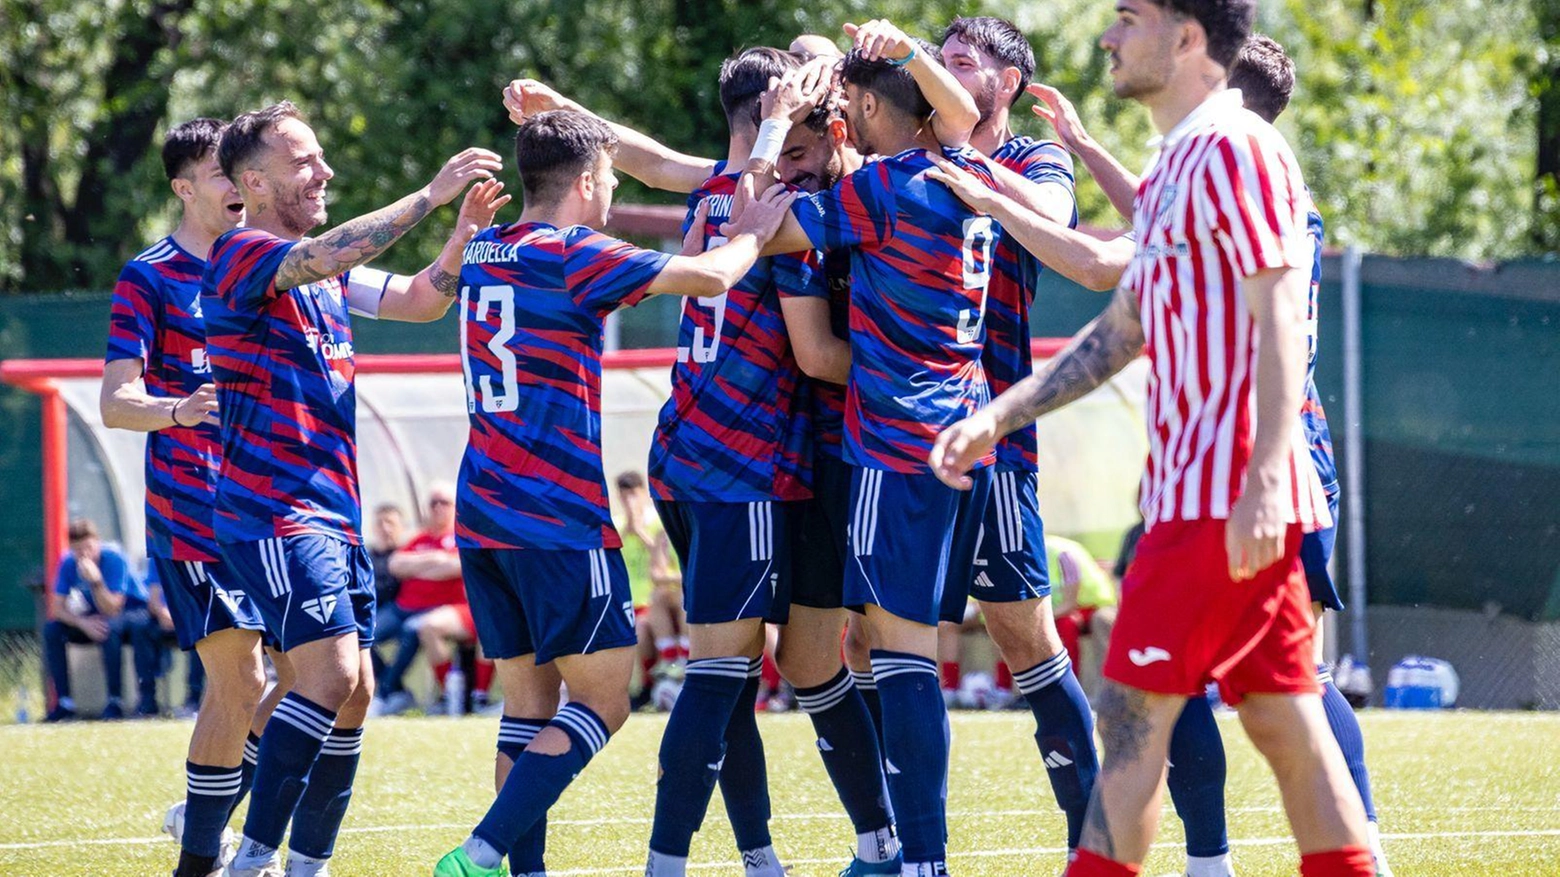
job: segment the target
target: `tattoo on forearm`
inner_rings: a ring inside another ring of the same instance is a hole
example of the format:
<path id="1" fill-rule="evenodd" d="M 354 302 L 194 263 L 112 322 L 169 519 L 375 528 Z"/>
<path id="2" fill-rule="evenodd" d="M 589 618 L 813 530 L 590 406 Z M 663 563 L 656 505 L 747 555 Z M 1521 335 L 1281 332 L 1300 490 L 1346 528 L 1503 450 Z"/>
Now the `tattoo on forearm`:
<path id="1" fill-rule="evenodd" d="M 1108 308 L 1088 326 L 1081 335 L 1039 372 L 1023 381 L 1012 390 L 1013 401 L 1000 411 L 1000 427 L 1009 432 L 1082 397 L 1102 385 L 1134 359 L 1141 351 L 1144 341 L 1138 313 L 1130 293 L 1119 289 Z"/>
<path id="2" fill-rule="evenodd" d="M 371 261 L 429 214 L 432 206 L 425 194 L 419 192 L 408 196 L 384 208 L 348 221 L 318 238 L 302 242 L 289 253 L 277 272 L 276 283 L 278 288 L 288 289 L 325 279 Z"/>
<path id="3" fill-rule="evenodd" d="M 453 298 L 457 293 L 459 284 L 459 273 L 452 273 L 445 270 L 436 262 L 429 267 L 429 279 L 434 288 L 447 297 Z"/>

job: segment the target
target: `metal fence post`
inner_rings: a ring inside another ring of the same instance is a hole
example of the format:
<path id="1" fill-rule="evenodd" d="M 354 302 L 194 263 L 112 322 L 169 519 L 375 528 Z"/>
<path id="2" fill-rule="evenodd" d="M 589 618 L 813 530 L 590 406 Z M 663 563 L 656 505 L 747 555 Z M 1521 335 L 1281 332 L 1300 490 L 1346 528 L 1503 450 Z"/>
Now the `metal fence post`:
<path id="1" fill-rule="evenodd" d="M 1345 471 L 1343 481 L 1347 527 L 1345 535 L 1347 542 L 1350 635 L 1351 649 L 1357 661 L 1369 664 L 1368 614 L 1366 580 L 1366 532 L 1364 434 L 1362 383 L 1361 275 L 1362 253 L 1356 245 L 1350 245 L 1344 252 L 1342 278 L 1343 332 L 1345 435 Z"/>

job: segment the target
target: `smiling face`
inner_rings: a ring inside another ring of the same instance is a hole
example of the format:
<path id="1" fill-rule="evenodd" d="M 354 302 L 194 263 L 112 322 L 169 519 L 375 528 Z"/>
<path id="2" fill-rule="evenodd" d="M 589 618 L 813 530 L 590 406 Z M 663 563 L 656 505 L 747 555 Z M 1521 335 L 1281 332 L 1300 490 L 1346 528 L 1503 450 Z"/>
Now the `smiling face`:
<path id="1" fill-rule="evenodd" d="M 845 144 L 844 121 L 832 118 L 821 132 L 805 124 L 794 126 L 788 134 L 776 165 L 777 174 L 782 182 L 808 192 L 813 193 L 832 187 L 845 173 L 844 150 L 849 149 Z"/>
<path id="2" fill-rule="evenodd" d="M 222 171 L 214 150 L 202 160 L 187 165 L 171 184 L 175 193 L 183 203 L 186 217 L 207 234 L 215 237 L 241 224 L 244 217 L 244 206 L 236 187 Z"/>
<path id="3" fill-rule="evenodd" d="M 275 211 L 278 220 L 289 233 L 300 237 L 327 220 L 325 193 L 328 181 L 333 178 L 334 172 L 324 159 L 322 150 L 310 126 L 295 118 L 283 118 L 264 135 L 266 147 L 264 154 L 245 174 L 258 174 L 260 186 L 250 184 L 262 198 L 266 207 Z"/>
<path id="4" fill-rule="evenodd" d="M 1118 97 L 1145 100 L 1162 91 L 1172 79 L 1176 67 L 1175 50 L 1187 21 L 1150 0 L 1120 0 L 1116 5 L 1117 18 L 1101 37 L 1100 46 L 1111 55 L 1110 69 L 1114 92 Z"/>
<path id="5" fill-rule="evenodd" d="M 943 43 L 942 56 L 946 68 L 974 99 L 980 116 L 980 123 L 985 124 L 996 114 L 999 108 L 1010 105 L 1018 80 L 1018 71 L 1001 63 L 994 57 L 967 43 L 959 35 L 952 35 Z"/>

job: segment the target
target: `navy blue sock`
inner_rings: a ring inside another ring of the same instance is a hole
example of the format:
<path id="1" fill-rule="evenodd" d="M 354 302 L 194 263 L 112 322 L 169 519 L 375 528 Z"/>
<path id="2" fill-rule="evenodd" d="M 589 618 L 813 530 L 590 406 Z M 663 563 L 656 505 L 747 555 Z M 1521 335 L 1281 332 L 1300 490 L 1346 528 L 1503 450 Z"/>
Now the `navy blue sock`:
<path id="1" fill-rule="evenodd" d="M 352 796 L 353 784 L 362 749 L 363 728 L 334 729 L 323 745 L 308 780 L 307 787 L 297 806 L 289 849 L 313 859 L 328 859 L 333 854 L 335 841 Z"/>
<path id="2" fill-rule="evenodd" d="M 733 707 L 725 732 L 725 756 L 717 778 L 738 851 L 760 850 L 772 845 L 769 823 L 772 813 L 767 777 L 767 767 L 763 743 L 756 724 L 755 707 L 761 680 L 762 658 L 752 658 L 747 661 L 747 679 Z"/>
<path id="3" fill-rule="evenodd" d="M 880 754 L 883 746 L 882 729 L 882 707 L 876 684 L 875 678 L 870 671 L 866 672 L 851 670 L 853 680 L 871 718 L 874 733 L 877 737 Z"/>
<path id="4" fill-rule="evenodd" d="M 556 802 L 567 787 L 608 740 L 610 733 L 600 718 L 582 703 L 574 702 L 563 706 L 548 725 L 564 732 L 570 740 L 570 749 L 561 755 L 544 755 L 527 751 L 522 752 L 486 815 L 473 831 L 473 836 L 485 842 L 501 855 L 507 855 L 524 834 L 534 826 Z"/>
<path id="5" fill-rule="evenodd" d="M 232 802 L 239 790 L 241 771 L 239 767 L 208 766 L 186 761 L 187 792 L 184 829 L 181 846 L 184 851 L 199 857 L 217 857 L 221 847 L 221 835 L 231 811 Z"/>
<path id="6" fill-rule="evenodd" d="M 1072 669 L 1068 654 L 1064 651 L 1033 667 L 1013 675 L 1014 681 L 1029 705 L 1037 723 L 1036 739 L 1057 802 L 1066 815 L 1068 848 L 1077 849 L 1089 801 L 1099 767 L 1093 734 L 1093 719 L 1087 699 Z"/>
<path id="7" fill-rule="evenodd" d="M 858 835 L 889 827 L 890 819 L 883 796 L 884 782 L 876 730 L 861 694 L 853 683 L 852 674 L 842 668 L 831 680 L 817 687 L 796 689 L 798 703 L 811 719 L 824 766 Z"/>
<path id="8" fill-rule="evenodd" d="M 725 732 L 734 708 L 746 684 L 749 662 L 744 656 L 690 660 L 686 667 L 684 685 L 671 712 L 658 754 L 662 774 L 658 781 L 650 850 L 665 855 L 687 858 L 691 840 L 702 824 L 725 754 Z"/>
<path id="9" fill-rule="evenodd" d="M 1229 852 L 1225 810 L 1224 789 L 1227 767 L 1222 738 L 1209 701 L 1204 695 L 1190 697 L 1173 730 L 1170 742 L 1167 783 L 1176 812 L 1183 822 L 1187 854 L 1194 857 L 1216 857 Z"/>
<path id="10" fill-rule="evenodd" d="M 532 827 L 524 832 L 509 851 L 509 862 L 512 874 L 544 873 L 546 869 L 544 863 L 547 819 L 545 813 Z M 548 719 L 522 718 L 503 716 L 500 721 L 497 749 L 499 753 L 508 756 L 512 763 L 518 763 L 521 754 L 534 737 L 547 723 Z"/>
<path id="11" fill-rule="evenodd" d="M 249 807 L 244 827 L 244 838 L 274 850 L 280 846 L 288 824 L 309 782 L 310 773 L 330 732 L 337 714 L 295 692 L 289 692 L 278 704 L 260 742 Z M 249 851 L 253 844 L 246 843 L 240 854 L 241 861 L 258 863 L 269 860 L 265 850 Z"/>
<path id="12" fill-rule="evenodd" d="M 255 768 L 257 763 L 260 738 L 251 731 L 247 736 L 244 748 L 243 758 L 240 767 L 240 777 L 239 788 L 232 800 L 227 819 L 231 820 L 233 815 L 249 793 L 253 783 Z"/>
<path id="13" fill-rule="evenodd" d="M 885 763 L 888 784 L 898 824 L 906 867 L 927 866 L 932 874 L 946 860 L 946 812 L 944 795 L 949 756 L 947 713 L 941 693 L 936 663 L 932 659 L 908 653 L 874 649 L 871 656 L 884 715 Z"/>
<path id="14" fill-rule="evenodd" d="M 1369 821 L 1375 822 L 1377 817 L 1372 794 L 1369 773 L 1365 763 L 1363 735 L 1356 715 L 1344 696 L 1334 683 L 1331 671 L 1326 665 L 1318 665 L 1318 681 L 1322 687 L 1322 702 L 1328 723 L 1339 745 L 1351 775 L 1361 797 L 1365 812 Z"/>

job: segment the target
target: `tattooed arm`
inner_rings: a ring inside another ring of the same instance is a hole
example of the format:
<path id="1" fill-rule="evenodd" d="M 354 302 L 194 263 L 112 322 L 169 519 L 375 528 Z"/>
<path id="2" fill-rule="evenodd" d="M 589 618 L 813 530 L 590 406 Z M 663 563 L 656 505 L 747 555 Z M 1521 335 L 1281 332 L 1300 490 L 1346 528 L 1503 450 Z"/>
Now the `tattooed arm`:
<path id="1" fill-rule="evenodd" d="M 1045 414 L 1069 404 L 1102 385 L 1140 354 L 1145 340 L 1134 294 L 1119 287 L 1106 310 L 1077 334 L 1069 345 L 1037 372 L 1010 388 L 986 407 L 940 434 L 928 460 L 935 472 L 947 485 L 966 490 L 972 485 L 967 473 L 974 462 L 987 454 L 1002 437 Z"/>
<path id="2" fill-rule="evenodd" d="M 457 295 L 464 247 L 478 232 L 492 224 L 496 212 L 510 200 L 510 196 L 502 193 L 505 184 L 495 179 L 489 179 L 478 183 L 467 191 L 453 230 L 438 258 L 421 272 L 413 276 L 401 275 L 391 276 L 379 307 L 378 318 L 408 322 L 430 322 L 440 319 L 448 310 Z"/>
<path id="3" fill-rule="evenodd" d="M 364 264 L 377 257 L 436 208 L 451 201 L 474 179 L 490 179 L 502 165 L 499 156 L 487 150 L 470 148 L 452 157 L 430 184 L 384 208 L 348 221 L 319 237 L 305 240 L 294 246 L 280 264 L 275 279 L 276 289 L 290 289 L 332 277 Z"/>

